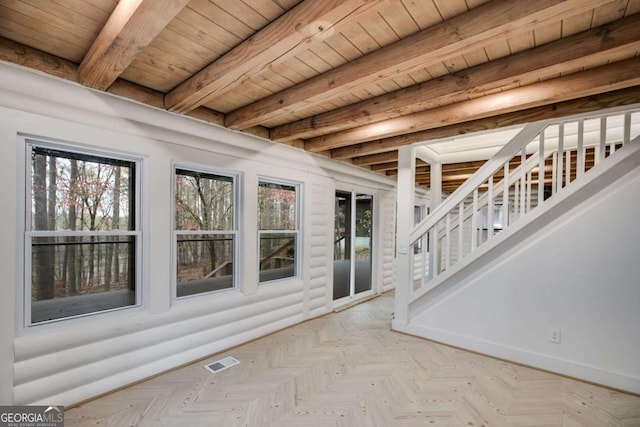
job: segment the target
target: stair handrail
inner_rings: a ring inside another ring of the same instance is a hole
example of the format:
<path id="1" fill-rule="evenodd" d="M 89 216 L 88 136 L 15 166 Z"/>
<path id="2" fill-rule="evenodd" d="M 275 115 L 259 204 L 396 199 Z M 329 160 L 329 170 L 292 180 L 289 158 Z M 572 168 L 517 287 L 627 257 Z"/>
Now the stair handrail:
<path id="1" fill-rule="evenodd" d="M 480 186 L 496 173 L 507 162 L 538 136 L 549 124 L 549 119 L 528 124 L 508 143 L 500 149 L 497 153 L 475 172 L 472 176 L 453 192 L 450 196 L 434 209 L 432 213 L 415 226 L 413 230 L 410 234 L 409 241 L 413 244 L 419 239 L 462 202 Z"/>
<path id="2" fill-rule="evenodd" d="M 539 166 L 539 153 L 535 153 L 537 154 L 528 158 L 525 163 L 525 174 Z M 508 185 L 509 187 L 519 180 L 522 168 L 522 164 L 518 166 L 510 172 L 508 179 Z M 498 195 L 502 194 L 504 190 L 504 178 L 503 178 L 493 184 L 493 194 L 494 198 Z M 479 195 L 477 205 L 480 207 L 487 205 L 488 196 L 488 192 L 481 195 Z M 464 220 L 472 217 L 473 213 L 469 211 L 464 214 Z M 555 151 L 553 150 L 549 150 L 544 152 L 544 158 L 546 158 Z M 445 229 L 439 230 L 439 236 L 441 236 L 445 233 Z M 458 228 L 458 224 L 452 224 L 451 230 Z"/>

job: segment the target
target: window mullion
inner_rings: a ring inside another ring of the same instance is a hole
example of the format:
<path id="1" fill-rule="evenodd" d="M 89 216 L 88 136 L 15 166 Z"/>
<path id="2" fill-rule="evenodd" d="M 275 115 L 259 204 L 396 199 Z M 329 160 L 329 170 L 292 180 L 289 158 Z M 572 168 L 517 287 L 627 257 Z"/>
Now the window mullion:
<path id="1" fill-rule="evenodd" d="M 237 234 L 238 230 L 173 230 L 178 235 L 212 235 Z"/>
<path id="2" fill-rule="evenodd" d="M 90 236 L 98 237 L 103 236 L 107 237 L 120 236 L 137 236 L 141 235 L 141 231 L 134 230 L 122 231 L 71 231 L 67 230 L 55 231 L 40 231 L 32 230 L 25 233 L 32 237 L 92 237 Z"/>

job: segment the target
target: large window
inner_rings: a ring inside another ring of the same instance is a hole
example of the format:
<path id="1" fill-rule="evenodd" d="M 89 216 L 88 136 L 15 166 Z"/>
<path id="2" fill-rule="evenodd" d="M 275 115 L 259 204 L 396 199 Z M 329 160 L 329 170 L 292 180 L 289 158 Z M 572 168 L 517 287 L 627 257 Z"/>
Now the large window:
<path id="1" fill-rule="evenodd" d="M 236 231 L 235 208 L 235 177 L 178 168 L 175 174 L 175 237 L 176 241 L 175 256 L 177 291 L 177 297 L 181 297 L 235 287 L 235 267 L 234 263 L 237 229 Z"/>
<path id="2" fill-rule="evenodd" d="M 136 161 L 84 152 L 27 140 L 30 159 L 26 216 L 26 286 L 25 309 L 26 324 L 34 324 L 139 304 L 138 278 L 136 274 L 139 257 L 140 227 L 137 213 L 136 180 Z"/>
<path id="3" fill-rule="evenodd" d="M 260 282 L 264 282 L 297 276 L 298 262 L 298 228 L 299 224 L 298 213 L 298 186 L 290 184 L 261 180 L 258 187 L 258 222 L 259 244 L 259 272 Z"/>

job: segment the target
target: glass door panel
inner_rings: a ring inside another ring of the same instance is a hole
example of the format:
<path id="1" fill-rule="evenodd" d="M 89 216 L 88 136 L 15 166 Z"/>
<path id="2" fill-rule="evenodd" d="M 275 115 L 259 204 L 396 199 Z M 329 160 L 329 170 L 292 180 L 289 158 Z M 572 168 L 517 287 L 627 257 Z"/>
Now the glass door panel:
<path id="1" fill-rule="evenodd" d="M 372 266 L 371 262 L 372 246 L 373 208 L 373 196 L 364 194 L 356 194 L 355 223 L 355 287 L 354 294 L 366 291 L 371 290 L 372 286 L 371 275 Z"/>
<path id="2" fill-rule="evenodd" d="M 365 194 L 359 194 L 337 191 L 335 195 L 334 246 L 333 300 L 351 297 L 362 292 L 372 290 L 372 237 L 373 215 L 373 196 Z"/>
<path id="3" fill-rule="evenodd" d="M 352 218 L 351 213 L 351 201 L 352 197 L 351 193 L 340 192 L 336 192 L 335 199 L 334 240 L 334 263 L 333 284 L 334 288 L 333 297 L 334 301 L 351 295 L 351 254 L 352 250 L 351 243 L 351 222 Z"/>

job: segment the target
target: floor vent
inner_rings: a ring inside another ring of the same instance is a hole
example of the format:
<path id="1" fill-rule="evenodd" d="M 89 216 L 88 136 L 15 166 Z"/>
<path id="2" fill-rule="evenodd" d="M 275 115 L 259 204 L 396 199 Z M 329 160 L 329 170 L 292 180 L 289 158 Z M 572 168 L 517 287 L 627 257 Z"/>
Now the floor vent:
<path id="1" fill-rule="evenodd" d="M 217 373 L 226 369 L 235 366 L 241 362 L 230 356 L 224 358 L 207 365 L 205 365 L 205 368 L 213 373 Z"/>

